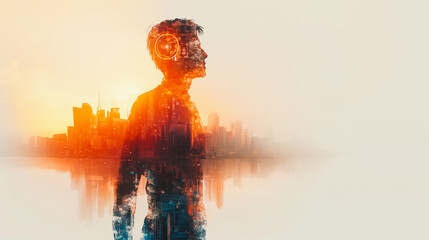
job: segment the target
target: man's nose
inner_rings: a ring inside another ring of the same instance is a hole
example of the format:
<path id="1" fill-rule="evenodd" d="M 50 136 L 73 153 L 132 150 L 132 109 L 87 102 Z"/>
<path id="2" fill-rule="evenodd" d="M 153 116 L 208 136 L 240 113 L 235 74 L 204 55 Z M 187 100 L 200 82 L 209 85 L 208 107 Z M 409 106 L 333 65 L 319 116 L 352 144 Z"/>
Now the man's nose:
<path id="1" fill-rule="evenodd" d="M 205 60 L 208 56 L 208 54 L 203 50 L 202 49 L 204 58 Z"/>

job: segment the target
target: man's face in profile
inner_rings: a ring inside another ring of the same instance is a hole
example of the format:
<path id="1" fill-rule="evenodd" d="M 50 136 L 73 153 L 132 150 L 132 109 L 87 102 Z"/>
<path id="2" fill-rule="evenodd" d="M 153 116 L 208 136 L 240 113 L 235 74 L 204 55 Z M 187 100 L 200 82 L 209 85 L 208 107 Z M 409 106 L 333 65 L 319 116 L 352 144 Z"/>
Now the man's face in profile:
<path id="1" fill-rule="evenodd" d="M 195 71 L 193 71 L 197 76 L 194 77 L 204 77 L 206 74 L 205 60 L 208 56 L 205 51 L 201 48 L 201 44 L 199 38 L 195 35 L 193 39 L 189 42 L 188 43 L 188 51 L 189 53 L 187 61 L 192 69 Z"/>
<path id="2" fill-rule="evenodd" d="M 181 44 L 180 56 L 178 59 L 179 68 L 185 71 L 185 75 L 191 78 L 203 77 L 206 75 L 205 60 L 208 56 L 205 51 L 201 48 L 201 44 L 199 39 L 196 33 L 189 38 L 189 40 Z"/>

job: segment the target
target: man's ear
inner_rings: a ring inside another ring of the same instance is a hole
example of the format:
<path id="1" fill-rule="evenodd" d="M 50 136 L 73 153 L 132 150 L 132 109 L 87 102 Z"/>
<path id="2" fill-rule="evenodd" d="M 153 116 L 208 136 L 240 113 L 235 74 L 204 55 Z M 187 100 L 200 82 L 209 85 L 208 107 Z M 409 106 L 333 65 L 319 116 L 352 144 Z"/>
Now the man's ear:
<path id="1" fill-rule="evenodd" d="M 155 52 L 157 56 L 158 57 L 163 60 L 172 60 L 176 61 L 175 59 L 180 51 L 180 47 L 178 39 L 175 36 L 171 34 L 164 34 L 160 36 L 156 39 L 155 46 Z"/>

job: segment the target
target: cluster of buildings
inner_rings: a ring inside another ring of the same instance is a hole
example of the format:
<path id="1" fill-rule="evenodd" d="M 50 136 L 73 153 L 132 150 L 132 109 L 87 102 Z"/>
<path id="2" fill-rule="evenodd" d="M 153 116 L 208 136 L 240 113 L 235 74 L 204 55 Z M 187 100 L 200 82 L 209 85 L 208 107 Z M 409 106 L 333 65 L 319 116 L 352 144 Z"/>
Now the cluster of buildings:
<path id="1" fill-rule="evenodd" d="M 217 113 L 211 113 L 208 118 L 208 124 L 209 125 L 205 126 L 206 132 L 206 157 L 219 157 L 251 155 L 254 151 L 254 143 L 252 134 L 246 129 L 242 129 L 242 121 L 240 120 L 236 121 L 232 123 L 229 130 L 225 127 L 219 125 L 219 117 Z"/>
<path id="2" fill-rule="evenodd" d="M 54 134 L 52 138 L 46 137 L 30 137 L 29 142 L 29 147 L 33 154 L 42 156 L 63 157 L 118 157 L 122 149 L 122 144 L 128 124 L 128 120 L 120 118 L 119 108 L 111 108 L 107 113 L 104 109 L 98 108 L 95 114 L 94 114 L 91 106 L 87 103 L 83 103 L 81 107 L 73 107 L 73 126 L 67 126 L 67 133 Z"/>
<path id="3" fill-rule="evenodd" d="M 28 147 L 31 155 L 55 157 L 119 157 L 122 149 L 122 145 L 128 125 L 128 120 L 120 118 L 119 108 L 111 108 L 109 112 L 99 107 L 94 114 L 92 107 L 88 103 L 84 103 L 79 107 L 73 107 L 73 126 L 68 126 L 66 133 L 55 134 L 51 137 L 30 137 Z M 232 123 L 229 129 L 219 125 L 219 117 L 217 113 L 211 113 L 208 118 L 208 125 L 204 127 L 206 134 L 206 157 L 210 158 L 221 157 L 235 157 L 250 156 L 269 152 L 269 146 L 272 142 L 272 137 L 268 137 L 263 139 L 252 136 L 251 132 L 243 128 L 241 119 Z"/>

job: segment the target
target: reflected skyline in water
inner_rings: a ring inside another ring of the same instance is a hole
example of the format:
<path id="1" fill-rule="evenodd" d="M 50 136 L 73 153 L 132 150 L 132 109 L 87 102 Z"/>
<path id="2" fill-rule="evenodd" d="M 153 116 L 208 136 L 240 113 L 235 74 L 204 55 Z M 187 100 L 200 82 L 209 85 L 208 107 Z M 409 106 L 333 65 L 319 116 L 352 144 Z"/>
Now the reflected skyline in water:
<path id="1" fill-rule="evenodd" d="M 336 239 L 344 239 L 359 226 L 355 239 L 363 239 L 370 234 L 374 236 L 400 240 L 407 236 L 422 240 L 427 231 L 424 224 L 427 217 L 428 183 L 427 171 L 422 165 L 412 164 L 405 169 L 394 157 L 384 158 L 384 164 L 380 164 L 380 157 L 343 157 L 333 158 L 265 159 L 207 159 L 203 161 L 205 206 L 207 213 L 207 240 L 262 239 L 313 239 L 317 237 Z M 112 220 L 111 205 L 113 201 L 116 170 L 117 166 L 113 160 L 94 159 L 0 158 L 0 187 L 2 194 L 0 202 L 5 207 L 0 239 L 29 239 L 98 240 L 113 239 L 111 224 Z M 147 196 L 143 190 L 144 183 L 142 180 L 137 198 L 135 226 L 142 226 L 144 217 L 147 212 Z M 134 237 L 138 240 L 141 233 L 140 227 L 135 227 Z"/>
<path id="2" fill-rule="evenodd" d="M 69 174 L 71 181 L 70 189 L 78 191 L 78 215 L 81 220 L 91 220 L 104 217 L 112 214 L 112 209 L 119 166 L 119 159 L 94 159 L 90 158 L 86 159 L 70 158 L 30 158 L 25 165 L 42 169 L 51 170 Z M 285 166 L 292 166 L 296 160 L 270 159 L 246 159 L 224 158 L 222 159 L 205 159 L 202 161 L 204 193 L 204 197 L 207 201 L 215 203 L 218 209 L 221 209 L 224 203 L 224 198 L 223 194 L 225 181 L 231 180 L 234 186 L 241 187 L 243 178 L 267 178 L 273 171 L 289 171 Z M 139 185 L 138 196 L 142 196 L 146 195 L 144 188 L 147 179 L 143 177 Z"/>

